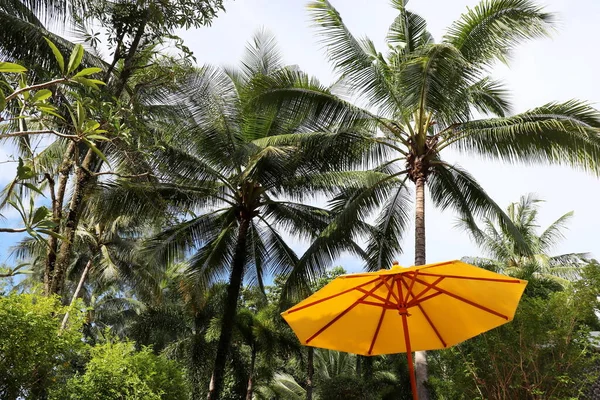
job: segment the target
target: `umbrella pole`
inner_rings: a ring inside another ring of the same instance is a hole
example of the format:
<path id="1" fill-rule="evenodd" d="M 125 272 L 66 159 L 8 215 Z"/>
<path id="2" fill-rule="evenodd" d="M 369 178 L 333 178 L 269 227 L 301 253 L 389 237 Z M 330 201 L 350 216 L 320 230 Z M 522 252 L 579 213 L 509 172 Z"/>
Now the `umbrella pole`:
<path id="1" fill-rule="evenodd" d="M 413 400 L 418 400 L 418 396 L 416 384 L 416 380 L 413 362 L 412 353 L 408 328 L 406 312 L 402 314 L 404 335 L 406 348 L 407 358 L 410 378 L 411 388 L 413 396 Z"/>

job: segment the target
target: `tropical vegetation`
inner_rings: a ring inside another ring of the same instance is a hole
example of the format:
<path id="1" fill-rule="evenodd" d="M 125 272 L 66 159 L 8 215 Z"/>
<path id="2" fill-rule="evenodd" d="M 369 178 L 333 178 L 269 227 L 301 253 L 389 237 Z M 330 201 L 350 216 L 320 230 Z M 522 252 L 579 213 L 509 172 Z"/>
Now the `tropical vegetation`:
<path id="1" fill-rule="evenodd" d="M 17 237 L 10 260 L 0 267 L 0 398 L 17 399 L 411 399 L 407 364 L 403 355 L 368 357 L 302 346 L 279 313 L 347 271 L 335 266 L 338 256 L 349 252 L 370 271 L 388 268 L 407 247 L 402 240 L 412 223 L 415 229 L 415 265 L 426 264 L 425 199 L 442 210 L 452 210 L 482 254 L 465 258 L 468 263 L 530 281 L 513 322 L 449 349 L 415 355 L 420 399 L 570 399 L 588 396 L 598 376 L 596 347 L 589 332 L 599 329 L 600 266 L 587 252 L 553 254 L 572 213 L 568 212 L 539 233 L 537 222 L 540 199 L 530 194 L 503 210 L 466 169 L 444 160 L 449 150 L 505 162 L 560 164 L 598 174 L 600 167 L 600 113 L 584 101 L 553 102 L 514 114 L 507 89 L 490 74 L 492 64 L 506 61 L 518 44 L 549 34 L 557 17 L 530 0 L 484 0 L 453 23 L 439 41 L 428 32 L 426 19 L 408 10 L 406 0 L 391 0 L 396 17 L 387 34 L 387 53 L 379 53 L 370 39 L 356 39 L 328 0 L 313 0 L 307 7 L 338 78 L 329 87 L 284 60 L 274 37 L 263 30 L 250 39 L 238 68 L 202 65 L 176 32 L 207 25 L 225 11 L 222 0 L 174 1 L 0 0 L 0 139 L 15 166 L 15 174 L 0 195 L 0 213 L 18 215 L 18 225 L 0 225 L 0 238 Z"/>

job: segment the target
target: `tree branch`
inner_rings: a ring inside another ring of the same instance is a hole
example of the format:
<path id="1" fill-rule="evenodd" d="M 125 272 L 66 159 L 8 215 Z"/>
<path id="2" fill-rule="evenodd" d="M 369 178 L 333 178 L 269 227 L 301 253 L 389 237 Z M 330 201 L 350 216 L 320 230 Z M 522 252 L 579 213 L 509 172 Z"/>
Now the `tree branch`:
<path id="1" fill-rule="evenodd" d="M 79 139 L 79 136 L 73 135 L 63 134 L 54 130 L 48 129 L 46 130 L 38 130 L 22 131 L 3 134 L 0 134 L 0 138 L 19 137 L 31 135 L 49 134 L 53 134 L 60 137 L 72 139 Z"/>
<path id="2" fill-rule="evenodd" d="M 1 228 L 0 226 L 0 233 L 19 233 L 24 232 L 28 229 L 24 228 Z"/>
<path id="3" fill-rule="evenodd" d="M 67 78 L 61 78 L 39 84 L 28 86 L 20 89 L 14 92 L 10 95 L 5 98 L 6 102 L 8 102 L 17 96 L 25 92 L 47 88 L 56 85 L 56 84 L 68 82 L 70 80 Z"/>

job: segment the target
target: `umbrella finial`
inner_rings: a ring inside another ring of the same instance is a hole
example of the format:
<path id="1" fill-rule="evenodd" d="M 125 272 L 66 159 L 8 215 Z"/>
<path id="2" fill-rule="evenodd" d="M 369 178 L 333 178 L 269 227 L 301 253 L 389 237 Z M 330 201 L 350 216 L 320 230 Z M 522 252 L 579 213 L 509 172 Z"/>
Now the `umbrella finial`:
<path id="1" fill-rule="evenodd" d="M 398 266 L 399 264 L 400 263 L 396 260 L 392 261 L 392 263 L 393 266 Z"/>

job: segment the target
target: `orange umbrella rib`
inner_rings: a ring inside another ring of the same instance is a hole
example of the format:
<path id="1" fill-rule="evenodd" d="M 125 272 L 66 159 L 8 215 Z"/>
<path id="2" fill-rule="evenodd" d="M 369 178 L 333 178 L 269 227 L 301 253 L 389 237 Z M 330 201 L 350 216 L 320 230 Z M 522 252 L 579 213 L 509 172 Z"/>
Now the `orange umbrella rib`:
<path id="1" fill-rule="evenodd" d="M 387 308 L 383 308 L 373 337 L 368 353 L 369 355 L 371 354 L 381 327 Z M 389 300 L 392 294 L 392 291 L 388 291 L 387 300 L 386 298 L 386 303 L 389 303 Z M 384 282 L 387 283 L 386 279 Z"/>
<path id="2" fill-rule="evenodd" d="M 418 272 L 414 274 L 413 273 L 411 283 L 409 288 L 408 286 L 408 291 L 404 300 L 404 303 L 407 303 L 409 295 L 412 295 L 414 299 L 414 294 L 412 293 L 412 289 L 416 280 L 415 278 L 416 278 Z"/>
<path id="3" fill-rule="evenodd" d="M 487 312 L 502 318 L 509 320 L 509 317 L 491 309 L 457 295 L 438 287 L 434 288 L 434 289 L 439 291 L 449 296 L 466 303 Z M 424 285 L 431 285 L 426 282 L 416 278 L 418 282 Z"/>
<path id="4" fill-rule="evenodd" d="M 393 278 L 392 280 L 392 285 L 391 285 L 386 281 L 384 281 L 389 293 L 391 293 L 391 294 L 397 302 L 399 304 L 401 303 L 400 299 L 398 297 L 394 292 L 393 283 Z"/>
<path id="5" fill-rule="evenodd" d="M 328 296 L 310 303 L 288 310 L 287 313 L 292 313 L 309 307 L 323 302 L 342 295 L 350 292 L 354 290 L 358 290 L 364 286 L 368 285 L 377 281 L 379 277 L 372 280 L 352 288 L 343 291 L 330 296 Z"/>
<path id="6" fill-rule="evenodd" d="M 413 300 L 409 301 L 407 304 L 407 308 L 416 306 L 423 302 L 427 300 L 438 296 L 444 293 L 441 292 L 437 292 L 437 293 L 432 294 L 422 298 L 423 299 L 415 300 L 413 297 Z"/>
<path id="7" fill-rule="evenodd" d="M 307 344 L 312 340 L 319 335 L 333 324 L 359 304 L 365 299 L 373 292 L 377 290 L 379 287 L 383 285 L 383 282 L 379 282 L 375 287 L 371 289 L 370 293 L 365 294 L 365 295 L 356 301 L 324 326 L 309 338 L 306 340 L 305 344 Z"/>
<path id="8" fill-rule="evenodd" d="M 414 300 L 416 300 L 423 296 L 426 293 L 432 289 L 436 289 L 436 285 L 440 283 L 444 278 L 445 277 L 440 277 L 429 286 L 428 286 L 424 289 L 418 294 L 414 297 Z"/>
<path id="9" fill-rule="evenodd" d="M 384 298 L 374 293 L 368 293 L 370 292 L 362 288 L 358 288 L 357 290 L 365 294 L 369 294 L 369 296 L 381 301 L 385 303 L 386 301 Z M 382 278 L 381 278 L 382 280 L 384 279 Z M 385 280 L 384 281 L 385 283 Z"/>
<path id="10" fill-rule="evenodd" d="M 442 344 L 445 349 L 447 346 L 446 342 L 443 339 L 441 335 L 438 330 L 433 323 L 430 318 L 421 305 L 422 304 L 417 304 L 417 306 L 422 313 L 425 317 L 430 326 L 433 330 L 438 338 Z"/>
<path id="11" fill-rule="evenodd" d="M 448 275 L 444 275 L 427 273 L 423 273 L 419 272 L 419 275 L 422 276 L 441 277 L 446 278 L 463 279 L 467 280 L 486 281 L 494 282 L 511 283 L 521 283 L 521 281 L 517 279 L 500 279 L 492 278 L 472 277 L 466 276 Z M 406 275 L 417 275 L 410 272 L 406 272 Z"/>

